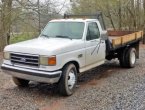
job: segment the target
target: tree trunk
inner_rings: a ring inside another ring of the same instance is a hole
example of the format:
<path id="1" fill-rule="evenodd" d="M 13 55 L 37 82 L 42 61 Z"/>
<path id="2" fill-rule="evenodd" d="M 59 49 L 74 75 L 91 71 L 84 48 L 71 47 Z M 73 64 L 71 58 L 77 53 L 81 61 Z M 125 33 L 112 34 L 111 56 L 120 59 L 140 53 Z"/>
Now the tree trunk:
<path id="1" fill-rule="evenodd" d="M 122 26 L 122 12 L 121 5 L 121 1 L 119 0 L 118 3 L 118 8 L 119 6 L 118 13 L 119 17 L 118 15 L 119 19 L 118 17 L 119 20 L 118 25 L 119 26 L 119 30 L 121 30 Z"/>
<path id="2" fill-rule="evenodd" d="M 110 10 L 109 2 L 108 0 L 106 5 L 107 9 L 107 15 L 109 16 L 107 16 L 109 19 L 114 30 L 116 30 L 112 16 Z"/>
<path id="3" fill-rule="evenodd" d="M 8 43 L 9 42 L 7 37 L 9 37 L 6 35 L 10 35 L 10 31 L 11 21 L 11 14 L 12 4 L 12 0 L 2 0 L 2 4 L 1 17 L 1 24 L 2 24 L 0 28 L 0 51 L 3 51 L 4 48 Z"/>

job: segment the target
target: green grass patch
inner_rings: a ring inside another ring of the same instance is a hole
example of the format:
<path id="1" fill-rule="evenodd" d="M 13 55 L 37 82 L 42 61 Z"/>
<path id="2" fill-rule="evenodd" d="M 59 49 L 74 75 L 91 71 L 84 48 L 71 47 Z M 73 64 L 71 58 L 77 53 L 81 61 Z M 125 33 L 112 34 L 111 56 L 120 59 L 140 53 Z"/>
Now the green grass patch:
<path id="1" fill-rule="evenodd" d="M 16 34 L 12 36 L 11 37 L 10 42 L 11 44 L 19 42 L 28 40 L 38 37 L 38 33 L 34 33 L 33 32 L 29 33 L 26 33 Z"/>

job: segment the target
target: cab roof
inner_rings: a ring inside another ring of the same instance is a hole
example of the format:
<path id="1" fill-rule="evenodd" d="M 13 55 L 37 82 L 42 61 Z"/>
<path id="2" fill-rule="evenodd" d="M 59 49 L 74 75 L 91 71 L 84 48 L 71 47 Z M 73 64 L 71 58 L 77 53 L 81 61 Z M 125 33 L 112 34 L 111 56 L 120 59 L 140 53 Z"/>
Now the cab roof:
<path id="1" fill-rule="evenodd" d="M 52 22 L 85 22 L 94 21 L 98 21 L 98 19 L 91 19 L 79 18 L 80 19 L 76 18 L 78 19 L 74 18 L 70 18 L 72 19 L 56 19 L 49 21 Z"/>

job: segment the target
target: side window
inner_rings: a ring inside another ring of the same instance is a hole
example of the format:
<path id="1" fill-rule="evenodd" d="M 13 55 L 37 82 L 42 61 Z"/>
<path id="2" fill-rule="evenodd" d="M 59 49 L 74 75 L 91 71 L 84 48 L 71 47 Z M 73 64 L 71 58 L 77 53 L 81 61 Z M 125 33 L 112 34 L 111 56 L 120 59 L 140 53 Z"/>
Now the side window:
<path id="1" fill-rule="evenodd" d="M 100 33 L 99 28 L 98 29 L 97 23 L 93 22 L 91 23 L 89 23 L 88 26 L 87 35 L 86 40 L 90 40 L 97 39 L 100 37 Z"/>

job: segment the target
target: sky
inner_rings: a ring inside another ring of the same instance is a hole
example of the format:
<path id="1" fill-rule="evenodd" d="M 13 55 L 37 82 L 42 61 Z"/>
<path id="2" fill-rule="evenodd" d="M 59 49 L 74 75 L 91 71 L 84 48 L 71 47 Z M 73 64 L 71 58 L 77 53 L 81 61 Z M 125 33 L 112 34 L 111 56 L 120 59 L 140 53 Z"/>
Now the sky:
<path id="1" fill-rule="evenodd" d="M 61 12 L 59 13 L 64 14 L 66 11 L 66 9 L 67 11 L 70 6 L 70 0 L 51 0 L 52 2 L 57 4 L 61 6 L 56 7 L 58 8 L 59 11 L 61 8 Z M 48 1 L 46 0 L 39 0 L 42 2 Z M 36 0 L 36 1 L 37 1 L 38 0 Z M 62 7 L 63 7 L 63 8 L 62 9 Z"/>

